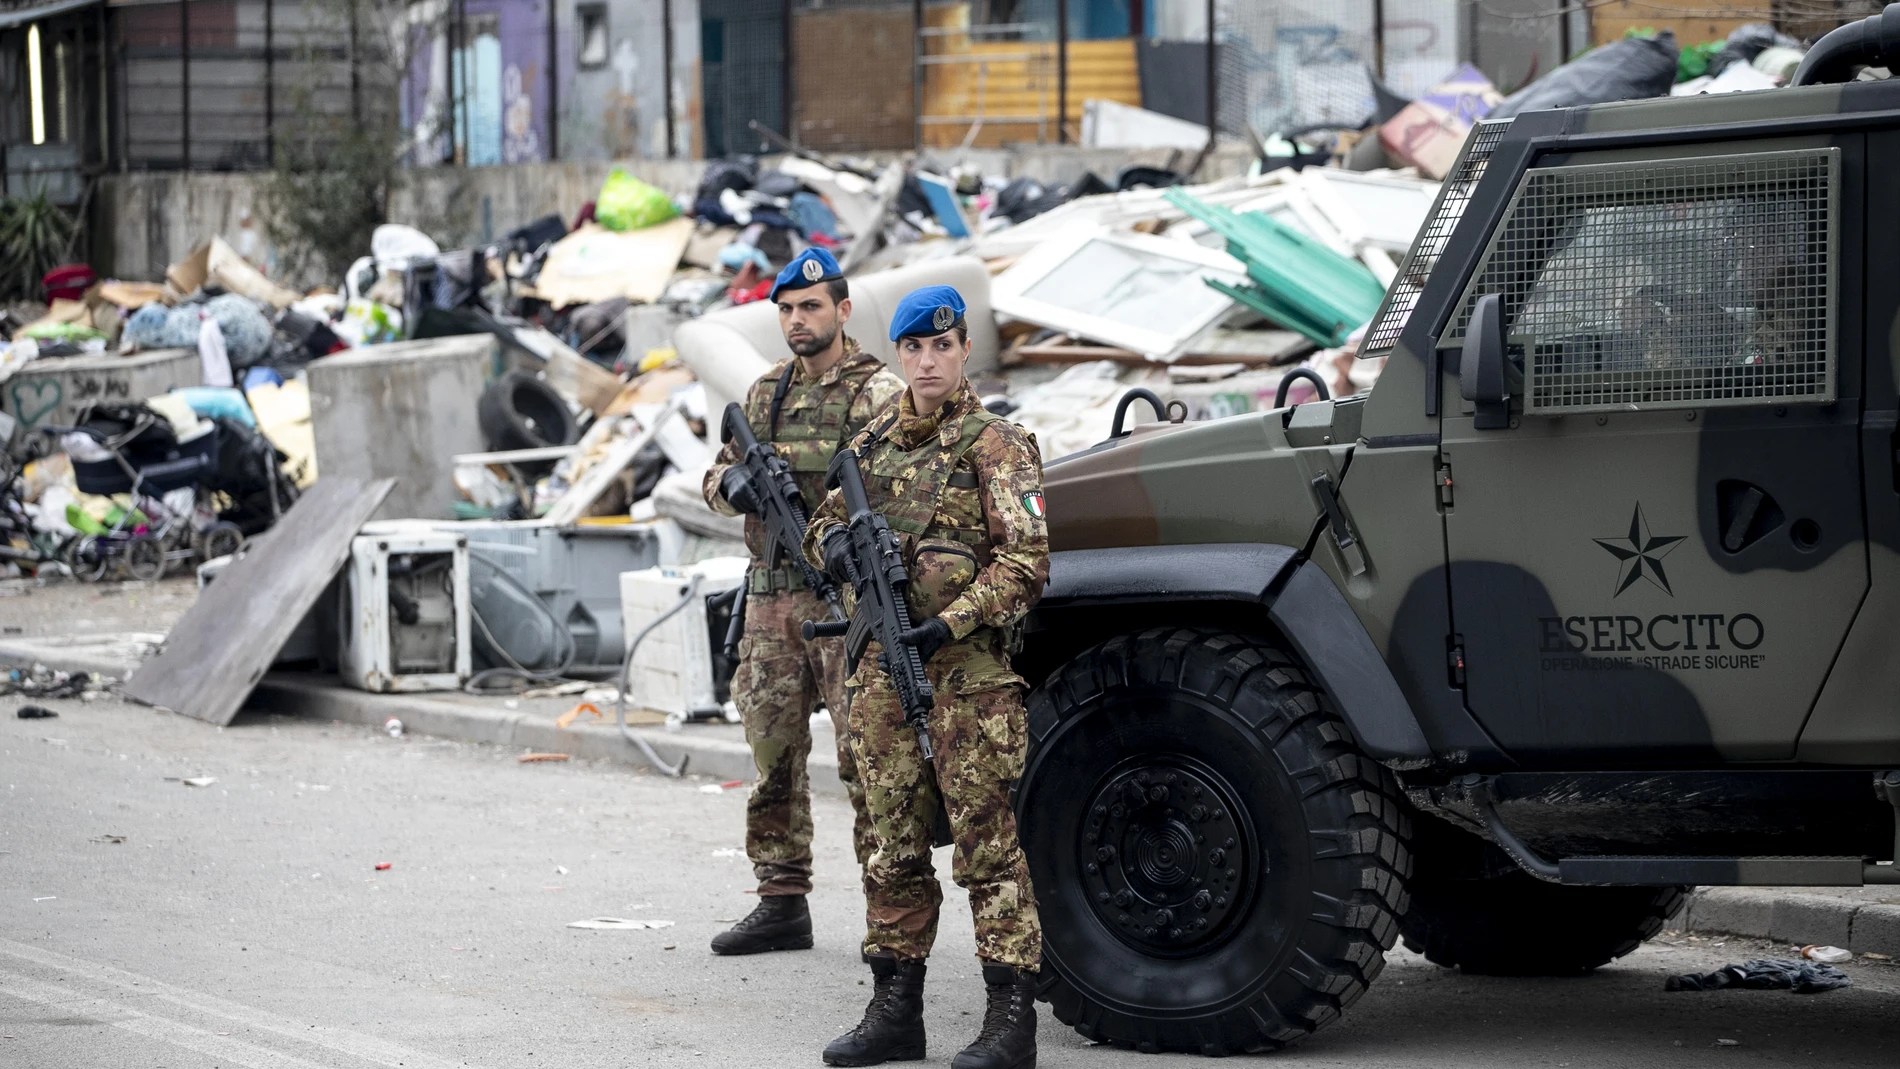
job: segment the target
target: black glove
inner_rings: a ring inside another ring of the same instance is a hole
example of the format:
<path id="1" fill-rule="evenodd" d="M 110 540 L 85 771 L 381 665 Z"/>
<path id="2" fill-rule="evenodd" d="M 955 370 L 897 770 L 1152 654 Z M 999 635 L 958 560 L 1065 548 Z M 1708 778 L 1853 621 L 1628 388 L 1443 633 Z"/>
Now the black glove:
<path id="1" fill-rule="evenodd" d="M 734 464 L 722 477 L 719 484 L 720 493 L 732 507 L 743 513 L 757 515 L 760 510 L 760 503 L 756 496 L 747 471 L 742 465 Z"/>
<path id="2" fill-rule="evenodd" d="M 915 648 L 923 662 L 928 663 L 934 654 L 952 639 L 950 627 L 940 618 L 934 617 L 903 632 L 900 637 L 902 642 Z"/>
<path id="3" fill-rule="evenodd" d="M 850 538 L 847 530 L 840 525 L 827 533 L 821 544 L 821 552 L 825 573 L 840 584 L 849 582 L 848 562 L 850 553 Z"/>

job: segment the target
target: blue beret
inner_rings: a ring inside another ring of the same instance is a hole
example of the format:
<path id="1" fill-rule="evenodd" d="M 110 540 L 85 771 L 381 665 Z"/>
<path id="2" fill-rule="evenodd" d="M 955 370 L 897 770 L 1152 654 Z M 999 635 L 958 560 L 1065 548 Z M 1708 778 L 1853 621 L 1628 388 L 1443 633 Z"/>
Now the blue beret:
<path id="1" fill-rule="evenodd" d="M 844 277 L 842 271 L 836 259 L 825 249 L 814 246 L 799 254 L 778 274 L 769 297 L 775 301 L 781 291 L 801 289 Z"/>
<path id="2" fill-rule="evenodd" d="M 889 334 L 890 340 L 895 341 L 906 336 L 934 336 L 950 330 L 965 313 L 965 303 L 956 288 L 944 285 L 933 285 L 914 290 L 899 301 L 892 318 Z"/>

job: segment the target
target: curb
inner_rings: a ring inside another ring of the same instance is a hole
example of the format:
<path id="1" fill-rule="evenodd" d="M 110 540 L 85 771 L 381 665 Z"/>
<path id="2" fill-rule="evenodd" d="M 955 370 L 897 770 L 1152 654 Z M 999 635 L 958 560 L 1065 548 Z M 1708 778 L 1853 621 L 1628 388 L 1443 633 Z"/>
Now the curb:
<path id="1" fill-rule="evenodd" d="M 259 683 L 247 705 L 301 717 L 380 727 L 392 716 L 401 720 L 406 732 L 541 752 L 550 752 L 647 768 L 646 758 L 613 725 L 577 724 L 562 730 L 546 717 L 499 709 L 485 709 L 417 694 L 377 694 L 340 686 L 331 677 L 297 673 L 270 673 Z M 671 765 L 687 759 L 686 774 L 722 780 L 753 780 L 756 772 L 750 748 L 741 742 L 693 737 L 690 725 L 677 732 L 651 728 L 631 728 Z M 812 789 L 843 798 L 843 785 L 837 781 L 835 757 L 815 751 L 810 761 Z"/>
<path id="2" fill-rule="evenodd" d="M 1675 923 L 1684 931 L 1730 934 L 1793 945 L 1820 944 L 1839 946 L 1858 954 L 1873 952 L 1900 958 L 1900 904 L 1860 902 L 1853 899 L 1758 888 L 1718 887 L 1697 890 Z"/>
<path id="3" fill-rule="evenodd" d="M 91 673 L 125 680 L 148 653 L 165 639 L 162 633 L 116 633 L 93 639 L 65 635 L 56 639 L 15 637 L 0 642 L 0 662 L 15 665 L 42 663 L 55 670 L 76 674 Z"/>
<path id="4" fill-rule="evenodd" d="M 290 715 L 381 728 L 391 716 L 403 721 L 405 732 L 618 763 L 638 768 L 651 768 L 641 752 L 620 734 L 619 726 L 582 723 L 561 730 L 548 718 L 511 710 L 482 708 L 421 694 L 379 694 L 346 687 L 333 676 L 303 673 L 270 672 L 256 687 L 243 708 L 254 712 L 260 707 Z M 55 640 L 18 638 L 0 642 L 0 663 L 43 663 L 59 671 L 97 673 L 122 679 L 130 675 L 149 646 L 163 640 L 163 635 L 121 634 L 90 642 L 64 637 Z M 694 736 L 691 726 L 675 731 L 644 727 L 630 728 L 671 765 L 686 759 L 685 774 L 723 781 L 756 779 L 756 769 L 750 749 L 745 743 Z M 844 799 L 834 748 L 816 741 L 807 763 L 813 792 Z"/>

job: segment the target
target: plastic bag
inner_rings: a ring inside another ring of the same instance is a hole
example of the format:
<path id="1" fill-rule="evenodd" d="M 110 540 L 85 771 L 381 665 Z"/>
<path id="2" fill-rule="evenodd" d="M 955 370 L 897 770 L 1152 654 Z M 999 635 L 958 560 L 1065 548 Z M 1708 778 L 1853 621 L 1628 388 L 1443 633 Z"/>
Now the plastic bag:
<path id="1" fill-rule="evenodd" d="M 1718 52 L 1710 61 L 1707 73 L 1717 76 L 1735 63 L 1750 63 L 1763 51 L 1772 47 L 1799 47 L 1799 41 L 1778 31 L 1769 23 L 1751 23 L 1739 27 L 1732 31 Z"/>
<path id="2" fill-rule="evenodd" d="M 1524 112 L 1655 97 L 1668 94 L 1678 72 L 1679 49 L 1672 33 L 1665 31 L 1653 39 L 1632 37 L 1606 44 L 1559 68 L 1506 98 L 1487 118 L 1496 119 L 1509 118 Z"/>
<path id="3" fill-rule="evenodd" d="M 677 208 L 664 192 L 632 176 L 620 168 L 614 168 L 608 176 L 596 201 L 595 219 L 608 229 L 621 232 L 642 229 L 673 219 L 679 214 Z"/>

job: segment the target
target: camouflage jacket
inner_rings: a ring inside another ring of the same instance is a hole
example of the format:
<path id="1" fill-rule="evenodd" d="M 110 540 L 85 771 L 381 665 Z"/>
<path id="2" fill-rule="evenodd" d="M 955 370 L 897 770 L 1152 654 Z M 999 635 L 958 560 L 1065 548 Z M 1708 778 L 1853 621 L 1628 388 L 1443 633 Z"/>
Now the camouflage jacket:
<path id="1" fill-rule="evenodd" d="M 916 623 L 937 615 L 949 626 L 953 638 L 987 649 L 989 665 L 970 664 L 972 686 L 995 685 L 998 673 L 1007 674 L 1008 643 L 1001 634 L 1022 619 L 1042 593 L 1048 570 L 1048 535 L 1042 500 L 1042 461 L 1033 437 L 1021 428 L 985 411 L 967 381 L 939 411 L 918 417 L 907 389 L 896 406 L 851 440 L 860 453 L 868 500 L 901 538 L 910 577 L 910 607 Z M 821 566 L 824 534 L 845 520 L 841 495 L 833 491 L 816 511 L 806 539 L 807 557 Z"/>
<path id="2" fill-rule="evenodd" d="M 814 511 L 825 496 L 824 473 L 833 454 L 862 429 L 904 389 L 903 381 L 846 335 L 842 360 L 814 380 L 807 379 L 795 357 L 778 363 L 752 385 L 742 406 L 755 435 L 763 442 L 770 442 L 789 463 L 807 509 Z M 727 516 L 738 514 L 719 492 L 720 481 L 739 455 L 735 443 L 727 442 L 705 475 L 701 490 L 709 507 Z M 769 551 L 764 524 L 750 515 L 745 520 L 745 542 L 762 580 Z M 794 564 L 783 562 L 778 576 L 758 589 L 795 589 L 804 586 Z M 782 402 L 776 430 L 771 425 L 772 398 L 789 365 L 791 372 L 790 386 Z"/>

